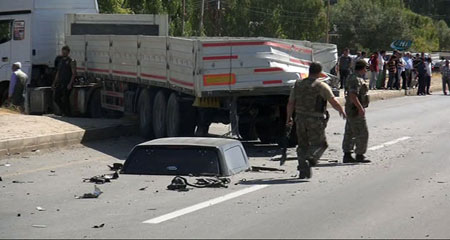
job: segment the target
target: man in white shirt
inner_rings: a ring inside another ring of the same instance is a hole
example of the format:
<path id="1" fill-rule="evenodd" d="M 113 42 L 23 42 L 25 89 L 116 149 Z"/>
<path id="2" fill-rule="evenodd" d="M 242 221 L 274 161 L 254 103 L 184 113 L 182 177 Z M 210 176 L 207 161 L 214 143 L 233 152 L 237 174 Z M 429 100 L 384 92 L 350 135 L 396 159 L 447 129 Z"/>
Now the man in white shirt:
<path id="1" fill-rule="evenodd" d="M 405 74 L 406 84 L 404 81 L 403 86 L 404 86 L 403 88 L 409 89 L 411 86 L 412 79 L 413 61 L 409 52 L 407 52 L 403 58 L 403 60 L 405 64 Z"/>
<path id="2" fill-rule="evenodd" d="M 427 74 L 425 81 L 425 91 L 427 95 L 431 95 L 430 87 L 431 83 L 432 71 L 432 61 L 430 57 L 426 58 L 426 63 L 425 61 L 426 66 L 426 70 Z"/>
<path id="3" fill-rule="evenodd" d="M 12 65 L 12 73 L 10 83 L 9 82 L 8 100 L 11 104 L 18 107 L 21 111 L 23 110 L 24 100 L 24 92 L 28 77 L 21 69 L 21 62 L 17 62 Z"/>
<path id="4" fill-rule="evenodd" d="M 384 58 L 386 53 L 384 50 L 379 52 L 378 57 L 379 58 L 378 61 L 379 75 L 377 81 L 377 89 L 381 89 L 385 88 L 385 81 L 386 75 L 385 77 L 386 71 L 384 67 L 385 63 L 385 59 Z"/>

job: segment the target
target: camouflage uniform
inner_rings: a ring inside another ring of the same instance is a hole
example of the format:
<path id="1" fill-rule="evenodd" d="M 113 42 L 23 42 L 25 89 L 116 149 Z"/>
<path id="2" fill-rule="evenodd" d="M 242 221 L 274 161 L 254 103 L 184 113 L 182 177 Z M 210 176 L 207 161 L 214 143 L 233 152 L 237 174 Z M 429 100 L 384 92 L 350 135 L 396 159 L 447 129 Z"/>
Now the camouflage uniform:
<path id="1" fill-rule="evenodd" d="M 312 166 L 320 158 L 328 146 L 325 134 L 325 129 L 327 124 L 326 111 L 327 101 L 334 97 L 331 89 L 328 85 L 313 78 L 305 78 L 307 79 L 297 81 L 291 92 L 290 99 L 295 101 L 296 125 L 298 140 L 298 147 L 297 151 L 298 155 L 299 167 L 307 160 L 311 162 L 312 160 Z"/>
<path id="2" fill-rule="evenodd" d="M 366 120 L 367 119 L 359 116 L 357 107 L 351 102 L 349 95 L 351 93 L 355 93 L 360 101 L 362 106 L 367 109 L 369 102 L 368 89 L 368 85 L 366 81 L 362 78 L 357 76 L 356 74 L 353 74 L 348 77 L 346 85 L 346 100 L 345 109 L 347 116 L 345 131 L 343 142 L 343 151 L 346 153 L 351 153 L 354 148 L 357 155 L 362 155 L 366 153 L 367 149 L 369 135 Z"/>

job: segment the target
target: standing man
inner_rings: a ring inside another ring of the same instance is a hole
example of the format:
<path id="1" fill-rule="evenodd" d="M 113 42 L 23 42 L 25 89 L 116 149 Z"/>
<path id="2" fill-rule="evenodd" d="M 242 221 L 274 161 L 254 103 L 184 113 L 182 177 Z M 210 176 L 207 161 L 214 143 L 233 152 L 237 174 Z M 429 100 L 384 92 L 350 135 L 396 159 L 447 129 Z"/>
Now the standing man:
<path id="1" fill-rule="evenodd" d="M 8 97 L 8 102 L 9 102 L 13 105 L 18 107 L 21 112 L 23 111 L 24 103 L 24 92 L 27 82 L 28 78 L 27 74 L 22 71 L 21 68 L 21 62 L 17 62 L 12 65 L 12 73 L 10 82 L 9 86 Z"/>
<path id="2" fill-rule="evenodd" d="M 426 65 L 426 71 L 425 86 L 425 92 L 427 95 L 431 95 L 431 87 L 432 69 L 432 61 L 431 57 L 429 57 L 425 59 Z"/>
<path id="3" fill-rule="evenodd" d="M 54 92 L 55 101 L 58 106 L 60 110 L 62 115 L 66 116 L 70 116 L 70 92 L 73 86 L 76 75 L 76 61 L 69 57 L 70 49 L 67 45 L 62 48 L 62 55 L 57 57 L 55 60 L 56 74 L 55 79 L 52 85 Z"/>
<path id="4" fill-rule="evenodd" d="M 411 58 L 411 53 L 407 52 L 403 59 L 405 63 L 405 74 L 406 82 L 403 83 L 403 89 L 410 89 L 412 81 L 413 62 L 413 61 Z"/>
<path id="5" fill-rule="evenodd" d="M 420 59 L 417 63 L 418 84 L 418 90 L 417 95 L 424 96 L 422 95 L 426 95 L 425 86 L 426 84 L 427 68 L 425 61 L 425 59 L 423 56 L 423 52 L 422 55 L 419 59 Z"/>
<path id="6" fill-rule="evenodd" d="M 389 74 L 389 78 L 387 86 L 387 87 L 390 91 L 395 85 L 396 80 L 395 80 L 398 75 L 397 72 L 397 60 L 395 52 L 389 59 L 388 63 L 387 61 L 387 66 Z"/>
<path id="7" fill-rule="evenodd" d="M 349 56 L 349 52 L 350 52 L 348 48 L 345 48 L 343 52 L 343 55 L 339 58 L 338 65 L 339 72 L 340 76 L 340 88 L 343 89 L 344 87 L 346 78 L 349 76 L 352 62 L 352 58 Z"/>
<path id="8" fill-rule="evenodd" d="M 448 94 L 447 90 L 447 86 L 449 91 L 450 91 L 450 70 L 449 59 L 445 60 L 445 64 L 442 66 L 441 67 L 442 80 L 443 86 L 443 91 L 444 95 L 446 95 Z"/>
<path id="9" fill-rule="evenodd" d="M 374 52 L 371 56 L 369 62 L 369 68 L 371 73 L 370 77 L 370 81 L 369 86 L 370 90 L 376 89 L 376 84 L 377 78 L 379 74 L 379 59 L 378 52 Z"/>
<path id="10" fill-rule="evenodd" d="M 368 86 L 366 82 L 363 78 L 366 72 L 366 61 L 358 61 L 355 65 L 355 73 L 348 77 L 346 87 L 346 98 L 345 111 L 347 115 L 344 138 L 342 147 L 344 152 L 343 163 L 369 163 L 370 161 L 366 159 L 364 155 L 367 150 L 368 140 L 369 134 L 365 114 L 365 108 L 369 106 Z M 356 154 L 356 158 L 352 157 L 353 149 Z"/>
<path id="11" fill-rule="evenodd" d="M 345 113 L 342 107 L 335 98 L 330 87 L 319 79 L 323 67 L 318 63 L 311 63 L 309 70 L 309 77 L 303 80 L 297 80 L 291 93 L 287 107 L 287 124 L 292 126 L 293 122 L 292 116 L 295 109 L 296 117 L 296 125 L 298 140 L 298 147 L 297 151 L 299 164 L 298 169 L 300 173 L 299 176 L 300 179 L 311 178 L 312 174 L 311 167 L 315 165 L 322 155 L 328 146 L 326 138 L 325 131 L 328 119 L 328 112 L 326 111 L 327 101 L 339 112 L 342 117 L 346 117 Z"/>

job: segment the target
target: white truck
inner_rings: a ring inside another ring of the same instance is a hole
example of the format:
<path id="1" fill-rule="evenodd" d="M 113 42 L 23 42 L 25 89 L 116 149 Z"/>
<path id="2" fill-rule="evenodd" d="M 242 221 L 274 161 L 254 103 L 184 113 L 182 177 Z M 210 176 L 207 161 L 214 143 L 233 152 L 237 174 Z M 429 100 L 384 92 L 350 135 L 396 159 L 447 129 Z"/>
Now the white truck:
<path id="1" fill-rule="evenodd" d="M 73 13 L 65 16 L 64 42 L 71 47 L 71 55 L 77 62 L 77 84 L 71 94 L 72 110 L 74 114 L 102 117 L 109 112 L 139 114 L 140 134 L 148 138 L 159 138 L 169 136 L 181 136 L 206 135 L 211 123 L 216 122 L 227 124 L 232 123 L 233 133 L 238 134 L 245 140 L 260 140 L 266 143 L 275 143 L 284 134 L 285 112 L 288 96 L 291 88 L 298 77 L 307 77 L 309 65 L 312 61 L 322 62 L 325 72 L 333 67 L 337 60 L 337 50 L 336 45 L 301 41 L 261 38 L 180 38 L 167 36 L 168 24 L 167 15 L 159 16 L 83 14 Z M 338 93 L 335 80 L 324 73 L 324 76 Z M 61 44 L 55 47 L 55 56 Z M 148 26 L 139 28 L 140 23 Z M 33 98 L 29 102 L 33 106 Z M 129 32 L 134 28 L 139 30 Z M 51 67 L 51 61 L 46 65 Z"/>

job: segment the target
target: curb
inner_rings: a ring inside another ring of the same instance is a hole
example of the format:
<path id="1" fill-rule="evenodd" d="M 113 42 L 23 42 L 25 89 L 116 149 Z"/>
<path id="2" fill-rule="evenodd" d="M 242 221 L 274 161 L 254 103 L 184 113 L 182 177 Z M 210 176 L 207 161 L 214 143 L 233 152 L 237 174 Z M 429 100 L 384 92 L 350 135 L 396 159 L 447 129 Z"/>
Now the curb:
<path id="1" fill-rule="evenodd" d="M 132 135 L 137 133 L 137 124 L 128 123 L 126 124 L 122 124 L 101 128 L 87 129 L 76 131 L 60 133 L 51 135 L 47 135 L 32 137 L 11 139 L 0 141 L 0 155 L 4 155 L 12 153 L 20 153 L 34 150 L 35 149 L 43 149 L 55 147 L 61 147 L 88 142 L 89 141 L 101 140 L 109 138 Z"/>

